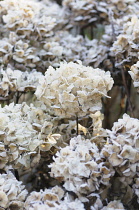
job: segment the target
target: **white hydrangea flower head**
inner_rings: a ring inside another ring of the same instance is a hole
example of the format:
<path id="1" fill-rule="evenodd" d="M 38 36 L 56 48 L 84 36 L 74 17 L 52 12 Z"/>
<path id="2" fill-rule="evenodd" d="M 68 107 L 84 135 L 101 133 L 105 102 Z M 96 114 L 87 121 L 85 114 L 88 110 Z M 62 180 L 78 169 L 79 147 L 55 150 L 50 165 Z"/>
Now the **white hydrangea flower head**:
<path id="1" fill-rule="evenodd" d="M 24 205 L 24 202 L 28 193 L 23 184 L 22 186 L 22 182 L 17 180 L 11 172 L 6 173 L 8 174 L 0 174 L 0 207 L 4 208 L 2 209 L 8 209 L 6 208 L 13 209 L 11 208 L 19 209 L 23 209 Z"/>
<path id="2" fill-rule="evenodd" d="M 44 191 L 42 190 L 39 192 L 35 192 L 35 191 L 30 194 L 27 198 L 25 204 L 25 208 L 28 209 L 34 209 L 36 205 L 39 205 L 41 208 L 41 205 L 45 204 L 47 208 L 48 207 L 55 207 L 55 203 L 58 202 L 60 202 L 61 198 L 64 196 L 64 192 L 60 187 L 56 186 L 54 188 L 50 189 L 45 189 Z M 34 208 L 28 208 L 32 206 Z"/>
<path id="3" fill-rule="evenodd" d="M 65 18 L 69 18 L 70 21 L 69 22 L 68 26 L 69 28 L 73 26 L 73 25 L 77 25 L 81 27 L 83 25 L 87 25 L 87 23 L 89 24 L 93 22 L 100 22 L 102 25 L 102 21 L 106 22 L 111 23 L 111 18 L 109 15 L 110 11 L 112 11 L 114 15 L 114 17 L 118 18 L 122 18 L 125 15 L 132 15 L 136 13 L 138 14 L 138 9 L 139 5 L 137 1 L 135 0 L 126 0 L 122 1 L 118 0 L 97 0 L 99 1 L 91 0 L 81 0 L 83 1 L 77 0 L 63 0 L 62 3 L 65 9 Z"/>
<path id="4" fill-rule="evenodd" d="M 133 83 L 134 87 L 138 90 L 136 91 L 139 92 L 139 60 L 136 64 L 132 65 L 130 70 L 129 73 L 133 81 Z"/>
<path id="5" fill-rule="evenodd" d="M 56 186 L 51 189 L 45 189 L 44 191 L 36 192 L 35 191 L 30 194 L 27 198 L 25 204 L 25 209 L 30 210 L 36 209 L 37 210 L 41 209 L 48 210 L 50 209 L 55 210 L 55 209 L 60 210 L 66 210 L 71 209 L 76 210 L 77 208 L 81 208 L 79 209 L 84 210 L 84 206 L 81 202 L 80 200 L 76 199 L 74 200 L 70 198 L 71 197 L 67 195 L 69 194 L 63 195 L 65 194 L 63 189 L 57 186 Z M 64 200 L 62 200 L 63 198 L 64 196 Z"/>
<path id="6" fill-rule="evenodd" d="M 0 74 L 1 74 L 0 85 L 0 95 L 5 97 L 9 95 L 9 92 L 14 92 L 18 91 L 21 92 L 34 91 L 39 83 L 39 79 L 41 79 L 43 75 L 42 74 L 41 72 L 36 72 L 38 71 L 34 70 L 30 72 L 22 72 L 18 70 L 12 70 L 12 68 L 10 66 L 5 69 L 6 70 L 1 69 Z"/>
<path id="7" fill-rule="evenodd" d="M 85 40 L 81 35 L 77 35 L 76 37 L 69 33 L 68 31 L 60 30 L 61 31 L 57 31 L 57 33 L 52 37 L 46 39 L 48 40 L 45 40 L 41 50 L 39 50 L 38 55 L 43 61 L 43 65 L 47 67 L 51 66 L 55 67 L 59 67 L 61 60 L 65 60 L 68 62 L 72 61 L 83 60 L 83 63 L 86 58 L 85 53 L 86 51 L 87 53 L 87 48 L 85 45 Z"/>
<path id="8" fill-rule="evenodd" d="M 126 62 L 129 63 L 129 62 L 133 63 L 133 62 L 138 60 L 139 56 L 137 50 L 136 50 L 138 47 L 138 40 L 139 26 L 138 28 L 139 21 L 138 16 L 136 16 L 134 15 L 131 19 L 131 20 L 124 23 L 124 27 L 122 32 L 117 38 L 117 40 L 116 40 L 111 48 L 112 55 L 117 57 L 116 63 L 117 67 L 120 63 L 120 65 Z"/>
<path id="9" fill-rule="evenodd" d="M 40 85 L 37 87 L 36 94 L 37 98 L 42 101 L 52 110 L 53 110 L 55 115 L 62 117 L 68 117 L 83 116 L 101 109 L 101 96 L 107 96 L 107 92 L 112 88 L 113 84 L 113 80 L 111 76 L 110 77 L 110 72 L 105 72 L 100 69 L 94 69 L 91 67 L 87 67 L 83 66 L 80 61 L 78 64 L 72 62 L 68 63 L 60 63 L 60 67 L 55 70 L 53 67 L 49 67 L 45 74 L 44 78 L 40 81 Z"/>
<path id="10" fill-rule="evenodd" d="M 27 66 L 29 68 L 35 68 L 38 63 L 40 60 L 40 59 L 36 54 L 36 52 L 37 48 L 35 47 L 30 46 L 30 45 L 26 39 L 25 42 L 22 38 L 22 41 L 14 32 L 10 32 L 9 36 L 4 38 L 0 40 L 0 54 L 1 52 L 0 63 L 3 64 L 11 64 L 11 66 L 13 66 L 17 69 L 26 70 Z"/>
<path id="11" fill-rule="evenodd" d="M 1 156 L 1 161 L 4 168 L 6 162 L 11 165 L 15 168 L 23 170 L 24 169 L 26 170 L 38 163 L 40 159 L 40 150 L 47 151 L 53 146 L 57 143 L 57 139 L 60 137 L 59 134 L 52 134 L 52 124 L 47 120 L 48 116 L 40 109 L 36 108 L 32 105 L 28 106 L 26 103 L 14 105 L 13 103 L 8 106 L 3 107 L 5 108 L 0 108 L 0 132 L 1 146 L 0 150 L 2 151 Z"/>
<path id="12" fill-rule="evenodd" d="M 101 184 L 105 186 L 109 185 L 109 183 L 110 177 L 114 175 L 114 172 L 112 168 L 109 168 L 109 164 L 106 164 L 101 160 L 98 148 L 95 144 L 90 142 L 90 140 L 85 140 L 80 137 L 82 136 L 78 136 L 76 137 L 71 139 L 70 144 L 70 145 L 63 148 L 58 152 L 56 153 L 56 157 L 52 158 L 55 160 L 54 161 L 51 165 L 50 163 L 51 172 L 51 176 L 55 177 L 56 178 L 60 181 L 64 181 L 64 186 L 66 190 L 76 193 L 81 201 L 86 202 L 87 200 L 88 199 L 83 196 L 100 189 L 99 188 Z"/>
<path id="13" fill-rule="evenodd" d="M 3 21 L 5 25 L 3 26 L 6 28 L 10 31 L 16 31 L 16 32 L 19 36 L 21 35 L 24 37 L 30 37 L 28 36 L 37 37 L 37 39 L 39 39 L 43 37 L 51 36 L 53 34 L 53 30 L 56 24 L 56 19 L 51 16 L 46 15 L 45 10 L 46 9 L 47 10 L 50 8 L 41 2 L 34 1 L 30 0 L 20 0 L 22 1 L 14 0 L 7 0 L 5 1 L 0 3 L 1 8 L 1 12 L 5 15 L 2 16 Z"/>
<path id="14" fill-rule="evenodd" d="M 139 120 L 134 118 L 130 118 L 127 114 L 123 114 L 123 119 L 119 119 L 118 122 L 115 122 L 112 128 L 112 131 L 108 131 L 109 137 L 108 142 L 104 147 L 102 150 L 102 156 L 106 158 L 108 158 L 108 160 L 119 174 L 121 176 L 123 176 L 133 178 L 137 173 L 138 175 L 138 171 L 137 169 L 139 165 L 139 141 L 138 137 L 139 131 Z"/>

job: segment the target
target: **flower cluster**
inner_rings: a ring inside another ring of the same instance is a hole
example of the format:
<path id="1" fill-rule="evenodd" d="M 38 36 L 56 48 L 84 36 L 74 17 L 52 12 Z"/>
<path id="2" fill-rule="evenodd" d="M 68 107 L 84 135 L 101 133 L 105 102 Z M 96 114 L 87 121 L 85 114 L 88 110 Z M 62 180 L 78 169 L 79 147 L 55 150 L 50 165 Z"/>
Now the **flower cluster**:
<path id="1" fill-rule="evenodd" d="M 138 152 L 139 142 L 138 138 L 139 128 L 139 120 L 137 119 L 131 118 L 126 114 L 124 114 L 123 119 L 119 119 L 118 122 L 115 122 L 112 131 L 108 131 L 109 135 L 108 145 L 107 143 L 102 150 L 102 155 L 107 158 L 108 158 L 108 160 L 119 174 L 119 176 L 123 176 L 132 178 L 136 175 L 138 171 L 137 170 L 139 163 L 139 157 Z"/>
<path id="2" fill-rule="evenodd" d="M 5 0 L 0 2 L 0 103 L 0 209 L 55 210 L 83 210 L 88 209 L 92 210 L 139 209 L 139 119 L 137 103 L 132 106 L 135 88 L 139 91 L 139 37 L 139 2 L 135 0 L 52 0 Z M 127 113 L 120 119 L 112 125 L 123 113 Z M 131 86 L 131 77 L 135 86 Z M 137 117 L 132 119 L 129 115 Z M 112 89 L 114 81 L 116 85 Z"/>
<path id="3" fill-rule="evenodd" d="M 64 189 L 63 191 L 61 187 L 56 186 L 51 189 L 45 189 L 44 191 L 36 192 L 35 191 L 30 194 L 27 198 L 25 204 L 25 209 L 30 210 L 36 209 L 37 210 L 42 209 L 47 210 L 45 209 L 49 209 L 56 210 L 54 209 L 61 210 L 66 210 L 70 209 L 74 210 L 78 209 L 85 210 L 83 203 L 81 203 L 81 201 L 77 199 L 74 200 L 74 199 L 67 194 L 65 196 Z M 61 199 L 64 197 L 64 200 Z"/>
<path id="4" fill-rule="evenodd" d="M 134 0 L 126 0 L 121 2 L 120 0 L 106 0 L 100 1 L 101 0 L 96 1 L 86 0 L 79 1 L 81 0 L 64 0 L 62 3 L 66 11 L 65 15 L 65 19 L 68 18 L 70 19 L 68 27 L 71 27 L 78 24 L 79 25 L 80 23 L 80 27 L 84 26 L 84 25 L 92 23 L 97 22 L 111 23 L 111 17 L 110 13 L 112 12 L 114 14 L 114 18 L 121 18 L 124 16 L 128 15 L 132 16 L 132 14 L 137 13 L 138 13 L 138 8 L 139 6 L 138 1 Z"/>
<path id="5" fill-rule="evenodd" d="M 10 31 L 16 31 L 16 32 L 19 36 L 26 37 L 35 37 L 35 39 L 38 39 L 44 37 L 44 38 L 52 35 L 53 34 L 53 30 L 56 24 L 56 19 L 50 16 L 46 15 L 45 10 L 45 9 L 48 10 L 48 7 L 41 3 L 30 0 L 28 1 L 24 1 L 22 0 L 20 1 L 7 0 L 0 3 L 2 16 L 4 24 L 5 24 L 4 27 Z"/>
<path id="6" fill-rule="evenodd" d="M 58 134 L 52 134 L 52 124 L 49 120 L 49 116 L 40 109 L 33 106 L 34 105 L 28 106 L 26 103 L 14 105 L 13 103 L 0 109 L 1 118 L 0 123 L 0 140 L 1 138 L 0 147 L 1 152 L 0 157 L 1 163 L 0 167 L 3 168 L 10 163 L 14 168 L 23 169 L 28 169 L 38 163 L 40 159 L 40 150 L 46 151 L 50 150 L 51 147 L 56 144 L 56 140 L 60 137 Z"/>
<path id="7" fill-rule="evenodd" d="M 39 83 L 39 78 L 40 80 L 43 76 L 41 72 L 36 72 L 38 71 L 34 70 L 30 72 L 22 72 L 18 70 L 12 70 L 12 69 L 9 65 L 6 70 L 2 69 L 1 68 L 0 77 L 1 77 L 0 82 L 0 95 L 3 96 L 8 96 L 10 92 L 11 95 L 11 92 L 20 92 L 35 91 L 37 86 Z"/>
<path id="8" fill-rule="evenodd" d="M 58 152 L 56 153 L 56 157 L 54 157 L 54 162 L 50 165 L 51 169 L 51 175 L 61 181 L 64 181 L 64 186 L 66 190 L 74 192 L 83 202 L 87 201 L 87 198 L 83 196 L 87 195 L 92 192 L 99 190 L 101 184 L 105 186 L 109 185 L 110 176 L 111 178 L 114 174 L 113 170 L 109 165 L 108 163 L 102 161 L 97 146 L 93 143 L 90 142 L 90 140 L 85 140 L 80 137 L 82 136 L 78 136 L 76 137 L 71 139 L 70 144 L 70 145 L 63 148 Z"/>
<path id="9" fill-rule="evenodd" d="M 138 27 L 139 21 L 137 16 L 133 16 L 131 20 L 124 24 L 124 28 L 122 33 L 118 36 L 116 41 L 114 43 L 111 49 L 112 53 L 113 51 L 113 56 L 116 56 L 116 65 L 119 65 L 127 63 L 135 63 L 138 59 L 138 50 L 137 52 L 138 44 L 138 34 L 139 32 Z"/>
<path id="10" fill-rule="evenodd" d="M 23 209 L 24 205 L 24 202 L 26 198 L 28 193 L 21 181 L 17 181 L 17 180 L 11 172 L 6 173 L 8 174 L 0 174 L 0 205 L 1 209 Z"/>
<path id="11" fill-rule="evenodd" d="M 63 117 L 67 117 L 84 116 L 89 113 L 92 113 L 96 111 L 101 109 L 101 96 L 107 96 L 107 92 L 111 89 L 113 84 L 113 80 L 111 77 L 109 72 L 105 72 L 99 69 L 94 69 L 91 67 L 87 67 L 83 66 L 80 61 L 78 64 L 72 62 L 68 63 L 64 62 L 66 63 L 61 63 L 59 68 L 55 69 L 51 67 L 49 67 L 45 74 L 44 78 L 40 81 L 40 85 L 37 87 L 36 94 L 37 98 L 45 103 L 49 108 L 53 110 L 56 115 Z"/>

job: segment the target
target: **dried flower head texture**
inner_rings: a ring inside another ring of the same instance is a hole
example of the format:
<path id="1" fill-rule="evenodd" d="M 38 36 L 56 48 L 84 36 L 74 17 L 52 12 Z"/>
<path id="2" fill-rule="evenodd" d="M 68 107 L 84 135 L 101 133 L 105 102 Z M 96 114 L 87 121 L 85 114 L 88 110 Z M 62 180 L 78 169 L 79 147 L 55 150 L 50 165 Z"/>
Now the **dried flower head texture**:
<path id="1" fill-rule="evenodd" d="M 109 137 L 108 144 L 106 144 L 102 150 L 102 155 L 107 158 L 108 158 L 108 160 L 119 174 L 121 176 L 129 177 L 132 178 L 136 175 L 138 174 L 139 158 L 139 137 L 138 139 L 139 131 L 139 120 L 134 118 L 130 118 L 127 114 L 123 114 L 123 119 L 119 119 L 118 122 L 115 122 L 112 131 L 108 131 Z"/>
<path id="2" fill-rule="evenodd" d="M 44 210 L 50 210 L 48 209 L 57 210 L 67 210 L 71 209 L 75 210 L 79 208 L 79 209 L 84 210 L 84 206 L 81 202 L 80 200 L 76 199 L 75 200 L 70 196 L 67 193 L 65 196 L 65 193 L 63 189 L 57 186 L 54 187 L 50 189 L 40 190 L 42 191 L 38 192 L 33 191 L 27 198 L 25 204 L 25 209 L 30 210 L 36 209 L 37 210 L 43 209 Z M 63 199 L 64 197 L 64 201 Z"/>
<path id="3" fill-rule="evenodd" d="M 6 163 L 8 164 L 12 164 L 14 168 L 23 169 L 28 169 L 38 163 L 40 159 L 40 149 L 44 151 L 49 151 L 52 146 L 56 144 L 57 140 L 60 136 L 57 134 L 52 134 L 52 123 L 46 120 L 50 117 L 40 109 L 36 108 L 32 105 L 28 106 L 26 103 L 14 105 L 13 103 L 8 106 L 3 107 L 5 108 L 0 108 L 0 138 L 1 144 L 0 148 L 1 152 L 0 157 L 1 164 L 1 168 L 4 168 Z"/>
<path id="4" fill-rule="evenodd" d="M 12 70 L 12 68 L 10 66 L 5 69 L 7 70 L 1 69 L 0 72 L 0 95 L 5 97 L 9 95 L 9 93 L 18 91 L 20 92 L 35 91 L 37 86 L 39 83 L 39 79 L 41 79 L 43 75 L 42 74 L 41 72 L 36 72 L 38 71 L 34 70 L 30 72 L 22 72 L 19 70 Z"/>
<path id="5" fill-rule="evenodd" d="M 99 44 L 97 40 L 90 40 L 80 35 L 74 36 L 67 31 L 58 31 L 55 35 L 51 37 L 46 39 L 42 42 L 36 41 L 29 41 L 29 39 L 24 39 L 19 36 L 14 32 L 10 32 L 8 36 L 0 40 L 0 55 L 1 53 L 0 62 L 2 64 L 11 64 L 14 68 L 19 69 L 23 71 L 29 70 L 34 68 L 43 71 L 47 69 L 50 65 L 54 67 L 59 67 L 61 60 L 72 61 L 82 60 L 83 64 L 87 65 L 92 64 L 96 69 L 107 57 L 107 53 L 108 49 L 105 45 Z"/>
<path id="6" fill-rule="evenodd" d="M 64 0 L 62 1 L 65 11 L 65 18 L 69 18 L 70 21 L 68 27 L 73 27 L 71 26 L 76 25 L 80 26 L 89 24 L 93 22 L 98 22 L 102 23 L 103 20 L 105 24 L 106 23 L 111 23 L 112 20 L 110 15 L 110 11 L 112 11 L 114 18 L 120 18 L 126 15 L 130 15 L 136 13 L 138 13 L 138 10 L 139 6 L 138 1 L 134 0 L 126 0 L 122 1 L 118 0 L 97 0 L 99 1 L 91 0 L 81 0 L 83 1 L 77 0 Z"/>
<path id="7" fill-rule="evenodd" d="M 0 40 L 0 51 L 1 55 L 0 59 L 0 63 L 3 65 L 11 64 L 14 68 L 22 70 L 25 70 L 27 67 L 32 69 L 32 68 L 36 67 L 36 65 L 40 60 L 40 59 L 36 54 L 37 47 L 32 47 L 29 43 L 29 41 L 19 39 L 19 37 L 14 32 L 10 32 L 9 36 L 4 38 Z"/>
<path id="8" fill-rule="evenodd" d="M 139 29 L 138 24 L 139 26 L 139 21 L 138 16 L 134 16 L 130 19 L 132 20 L 124 24 L 123 32 L 118 36 L 116 41 L 114 43 L 111 49 L 113 56 L 116 56 L 116 64 L 117 66 L 123 64 L 127 62 L 129 63 L 129 62 L 133 63 L 137 61 L 139 56 L 138 53 L 138 37 Z"/>
<path id="9" fill-rule="evenodd" d="M 13 174 L 10 172 L 6 173 L 8 174 L 0 174 L 0 207 L 3 209 L 17 209 L 22 210 L 24 206 L 24 202 L 28 193 L 21 181 L 17 181 Z"/>
<path id="10" fill-rule="evenodd" d="M 101 96 L 107 96 L 107 92 L 112 88 L 113 84 L 113 80 L 110 75 L 110 72 L 105 72 L 100 69 L 94 69 L 91 67 L 87 67 L 83 66 L 80 61 L 78 64 L 72 62 L 68 63 L 60 63 L 60 67 L 55 70 L 53 67 L 49 67 L 45 74 L 44 78 L 40 81 L 40 85 L 37 87 L 36 94 L 37 98 L 45 103 L 49 107 L 53 110 L 55 115 L 62 117 L 75 117 L 76 115 L 80 116 L 84 116 L 87 114 L 92 113 L 96 111 L 101 109 Z"/>
<path id="11" fill-rule="evenodd" d="M 133 83 L 134 87 L 138 90 L 136 91 L 139 92 L 139 60 L 136 64 L 132 65 L 130 70 L 129 73 L 133 81 Z"/>
<path id="12" fill-rule="evenodd" d="M 51 165 L 50 163 L 51 172 L 51 176 L 55 177 L 56 178 L 60 181 L 64 181 L 64 186 L 66 190 L 74 192 L 79 198 L 81 201 L 86 202 L 87 198 L 83 196 L 88 195 L 89 195 L 89 193 L 99 190 L 100 185 L 106 186 L 110 184 L 109 183 L 110 177 L 114 175 L 114 172 L 112 168 L 109 168 L 109 164 L 105 163 L 107 162 L 102 162 L 100 157 L 98 148 L 95 144 L 90 142 L 90 140 L 85 140 L 80 137 L 82 136 L 78 136 L 76 137 L 71 139 L 70 144 L 70 145 L 63 148 L 58 152 L 56 153 L 56 157 L 52 158 L 55 160 L 54 161 Z"/>
<path id="13" fill-rule="evenodd" d="M 51 36 L 53 34 L 53 30 L 56 24 L 56 19 L 48 15 L 46 15 L 45 8 L 47 11 L 49 7 L 45 6 L 45 4 L 38 2 L 37 2 L 30 0 L 19 0 L 21 1 L 15 0 L 5 0 L 7 1 L 3 1 L 0 3 L 1 9 L 2 18 L 4 23 L 4 27 L 10 31 L 16 31 L 16 33 L 20 36 L 25 37 L 35 37 L 35 39 L 41 39 L 45 37 Z"/>

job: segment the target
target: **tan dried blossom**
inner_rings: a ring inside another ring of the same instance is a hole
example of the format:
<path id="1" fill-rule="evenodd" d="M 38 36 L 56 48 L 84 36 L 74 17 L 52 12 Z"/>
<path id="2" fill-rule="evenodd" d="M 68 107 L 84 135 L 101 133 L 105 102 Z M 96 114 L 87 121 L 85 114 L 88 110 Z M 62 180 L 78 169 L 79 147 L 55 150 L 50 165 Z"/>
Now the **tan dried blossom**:
<path id="1" fill-rule="evenodd" d="M 83 63 L 86 58 L 85 52 L 87 52 L 87 48 L 85 45 L 85 39 L 80 35 L 74 36 L 67 31 L 59 31 L 54 35 L 56 36 L 51 37 L 44 41 L 44 45 L 43 43 L 42 48 L 38 53 L 38 55 L 43 61 L 43 65 L 47 67 L 51 66 L 50 65 L 55 67 L 59 67 L 60 63 L 62 60 L 66 60 L 68 62 L 72 61 L 83 60 Z"/>
<path id="2" fill-rule="evenodd" d="M 24 202 L 28 193 L 21 181 L 17 181 L 13 174 L 10 172 L 6 173 L 8 174 L 0 174 L 0 207 L 2 207 L 4 209 L 11 209 L 15 208 L 16 209 L 23 210 L 24 204 Z"/>
<path id="3" fill-rule="evenodd" d="M 4 23 L 4 27 L 8 29 L 10 31 L 15 31 L 19 36 L 26 37 L 35 37 L 35 39 L 40 39 L 53 35 L 53 30 L 56 24 L 56 20 L 52 15 L 54 14 L 49 12 L 50 16 L 44 11 L 49 10 L 51 5 L 47 6 L 41 2 L 34 1 L 30 0 L 20 0 L 22 1 L 14 0 L 16 1 L 11 0 L 7 0 L 5 1 L 0 3 L 1 9 L 2 17 Z"/>
<path id="4" fill-rule="evenodd" d="M 43 76 L 41 72 L 36 72 L 38 71 L 34 70 L 30 72 L 22 72 L 18 70 L 12 70 L 12 69 L 9 65 L 6 70 L 1 69 L 0 76 L 1 76 L 0 83 L 0 95 L 3 96 L 8 96 L 9 94 L 9 93 L 18 91 L 20 92 L 35 91 L 39 81 L 42 77 Z"/>
<path id="5" fill-rule="evenodd" d="M 62 1 L 65 11 L 65 18 L 69 18 L 69 23 L 68 27 L 73 27 L 71 26 L 77 25 L 81 27 L 82 25 L 86 25 L 85 26 L 89 23 L 95 22 L 99 23 L 98 22 L 102 23 L 103 20 L 105 24 L 106 23 L 112 23 L 111 15 L 110 14 L 110 10 L 113 14 L 114 18 L 121 18 L 126 15 L 132 15 L 136 13 L 138 14 L 139 3 L 135 0 L 127 0 L 123 1 L 117 0 L 97 0 L 99 1 L 91 0 L 81 0 L 83 1 L 77 0 L 64 0 Z"/>
<path id="6" fill-rule="evenodd" d="M 134 87 L 138 90 L 136 91 L 139 92 L 139 60 L 136 64 L 132 65 L 130 70 L 129 73 L 133 81 L 133 83 Z"/>
<path id="7" fill-rule="evenodd" d="M 36 192 L 35 191 L 30 194 L 27 198 L 25 204 L 25 209 L 30 210 L 36 209 L 37 210 L 41 209 L 48 210 L 50 209 L 55 210 L 55 209 L 60 210 L 66 210 L 71 209 L 75 210 L 78 208 L 82 210 L 84 210 L 84 205 L 79 201 L 81 200 L 76 199 L 74 200 L 70 198 L 67 193 L 67 195 L 63 195 L 65 194 L 63 189 L 57 186 L 56 186 L 51 189 L 45 189 L 44 191 Z M 61 199 L 64 197 L 64 200 Z"/>
<path id="8" fill-rule="evenodd" d="M 22 169 L 20 170 L 28 169 L 32 167 L 39 162 L 40 158 L 40 150 L 46 151 L 50 150 L 50 148 L 56 144 L 59 138 L 59 134 L 52 134 L 52 123 L 46 120 L 51 118 L 40 109 L 36 108 L 32 105 L 28 106 L 26 103 L 14 105 L 13 103 L 8 106 L 3 107 L 5 108 L 0 108 L 0 121 L 1 151 L 2 149 L 1 162 L 5 168 L 5 163 L 10 164 L 15 168 Z"/>
<path id="9" fill-rule="evenodd" d="M 108 131 L 109 137 L 107 144 L 106 144 L 102 150 L 102 156 L 108 159 L 108 160 L 115 169 L 119 174 L 121 176 L 123 176 L 133 178 L 137 173 L 137 169 L 139 165 L 139 153 L 138 155 L 139 141 L 138 137 L 139 131 L 139 120 L 134 118 L 130 118 L 127 114 L 123 114 L 123 119 L 119 119 L 118 122 L 115 122 L 112 131 Z"/>
<path id="10" fill-rule="evenodd" d="M 139 22 L 138 16 L 136 16 L 134 15 L 131 19 L 131 20 L 124 24 L 123 32 L 119 35 L 111 48 L 112 56 L 116 56 L 116 65 L 118 66 L 122 64 L 129 63 L 135 63 L 138 59 L 139 55 L 138 54 L 137 48 L 138 50 L 138 36 L 139 30 L 138 26 Z"/>
<path id="11" fill-rule="evenodd" d="M 36 94 L 37 98 L 42 101 L 53 111 L 55 115 L 62 117 L 68 117 L 83 116 L 101 109 L 101 96 L 107 96 L 107 92 L 111 89 L 113 84 L 113 80 L 111 77 L 109 72 L 105 72 L 99 69 L 94 69 L 91 67 L 87 67 L 83 66 L 80 61 L 78 64 L 72 62 L 68 63 L 64 62 L 66 63 L 61 63 L 59 68 L 55 69 L 51 67 L 49 67 L 45 74 L 44 78 L 40 81 L 40 85 L 37 87 Z"/>
<path id="12" fill-rule="evenodd" d="M 51 165 L 50 163 L 51 172 L 51 176 L 52 176 L 61 181 L 64 181 L 64 186 L 66 190 L 74 192 L 79 198 L 81 201 L 85 202 L 89 199 L 83 196 L 88 195 L 90 194 L 88 193 L 94 192 L 97 190 L 99 190 L 100 184 L 104 186 L 110 185 L 109 184 L 110 177 L 114 175 L 114 171 L 110 167 L 109 169 L 109 164 L 104 164 L 107 162 L 102 162 L 100 157 L 98 148 L 95 144 L 90 142 L 90 140 L 85 140 L 80 137 L 82 136 L 78 136 L 76 137 L 71 139 L 70 144 L 70 145 L 63 148 L 58 152 L 56 153 L 56 157 L 52 158 L 55 160 L 54 161 Z"/>
<path id="13" fill-rule="evenodd" d="M 25 70 L 26 68 L 27 67 L 32 69 L 32 68 L 36 67 L 37 63 L 41 60 L 40 59 L 36 54 L 36 48 L 29 45 L 27 40 L 24 43 L 24 41 L 20 39 L 19 38 L 14 32 L 12 32 L 9 34 L 9 38 L 4 38 L 0 40 L 0 55 L 1 53 L 0 62 L 2 64 L 10 64 L 16 68 L 17 66 L 17 69 L 21 69 Z M 24 69 L 23 67 L 24 65 Z"/>

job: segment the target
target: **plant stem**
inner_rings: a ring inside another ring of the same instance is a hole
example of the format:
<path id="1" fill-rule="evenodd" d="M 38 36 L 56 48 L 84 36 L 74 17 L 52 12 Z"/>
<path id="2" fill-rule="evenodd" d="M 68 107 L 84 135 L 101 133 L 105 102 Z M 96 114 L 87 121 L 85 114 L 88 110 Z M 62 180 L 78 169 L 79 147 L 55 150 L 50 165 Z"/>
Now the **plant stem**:
<path id="1" fill-rule="evenodd" d="M 78 116 L 76 116 L 76 133 L 78 136 Z"/>

